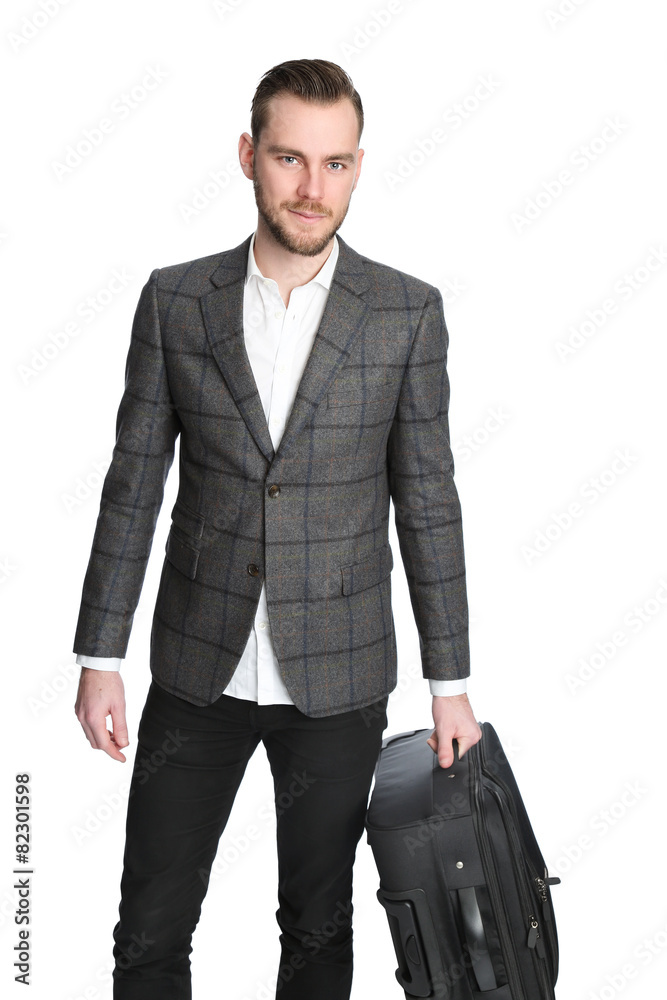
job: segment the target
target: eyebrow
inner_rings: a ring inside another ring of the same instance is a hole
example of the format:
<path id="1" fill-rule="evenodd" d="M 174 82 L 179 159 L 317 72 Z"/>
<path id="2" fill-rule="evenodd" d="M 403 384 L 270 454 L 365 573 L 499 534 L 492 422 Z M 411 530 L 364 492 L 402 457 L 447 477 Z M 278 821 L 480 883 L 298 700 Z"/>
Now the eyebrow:
<path id="1" fill-rule="evenodd" d="M 289 148 L 281 145 L 272 144 L 268 146 L 267 151 L 270 154 L 279 154 L 305 158 L 304 154 L 300 151 Z M 324 161 L 339 161 L 353 164 L 355 160 L 353 153 L 345 152 L 346 153 L 332 154 L 324 157 Z"/>

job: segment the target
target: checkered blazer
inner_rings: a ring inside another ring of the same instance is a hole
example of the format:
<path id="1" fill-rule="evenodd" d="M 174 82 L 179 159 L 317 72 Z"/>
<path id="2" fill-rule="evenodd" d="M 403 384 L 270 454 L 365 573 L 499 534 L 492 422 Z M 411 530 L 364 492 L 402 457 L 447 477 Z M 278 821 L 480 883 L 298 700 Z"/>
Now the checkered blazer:
<path id="1" fill-rule="evenodd" d="M 149 666 L 157 684 L 200 707 L 217 699 L 231 679 L 251 632 L 261 588 L 265 582 L 272 641 L 285 684 L 297 708 L 314 718 L 365 706 L 391 692 L 397 682 L 397 658 L 390 583 L 393 556 L 388 539 L 390 496 L 420 642 L 423 675 L 428 678 L 453 679 L 469 675 L 468 622 L 461 516 L 448 430 L 447 332 L 439 290 L 423 281 L 358 254 L 342 240 L 327 303 L 279 446 L 275 453 L 245 347 L 242 315 L 249 237 L 233 250 L 154 270 L 142 290 L 134 318 L 112 460 L 103 485 L 99 514 L 84 583 L 74 643 L 74 653 L 124 658 L 177 440 L 180 433 L 178 496 L 173 509 L 151 630 Z"/>

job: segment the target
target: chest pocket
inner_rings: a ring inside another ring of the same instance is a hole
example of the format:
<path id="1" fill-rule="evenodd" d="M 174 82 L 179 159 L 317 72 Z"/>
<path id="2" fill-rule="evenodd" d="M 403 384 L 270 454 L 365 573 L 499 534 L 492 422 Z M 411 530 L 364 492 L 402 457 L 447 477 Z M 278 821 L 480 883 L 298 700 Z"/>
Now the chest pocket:
<path id="1" fill-rule="evenodd" d="M 339 426 L 355 426 L 362 420 L 364 425 L 381 423 L 393 414 L 399 387 L 391 382 L 383 380 L 369 380 L 341 380 L 333 385 L 327 395 L 327 413 Z"/>

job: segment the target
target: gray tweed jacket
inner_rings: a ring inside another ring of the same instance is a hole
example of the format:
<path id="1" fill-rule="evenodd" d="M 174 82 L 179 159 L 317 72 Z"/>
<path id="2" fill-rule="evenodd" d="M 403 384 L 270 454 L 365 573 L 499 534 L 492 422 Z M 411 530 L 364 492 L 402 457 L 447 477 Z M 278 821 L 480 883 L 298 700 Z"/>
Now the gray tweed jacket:
<path id="1" fill-rule="evenodd" d="M 144 578 L 166 480 L 180 433 L 179 481 L 152 623 L 149 667 L 157 684 L 200 707 L 217 700 L 233 674 L 250 634 L 263 581 L 266 589 L 272 641 L 284 681 L 297 708 L 314 718 L 365 706 L 391 692 L 397 683 L 397 659 L 390 584 L 393 556 L 388 539 L 390 496 L 420 642 L 423 676 L 449 680 L 469 675 L 468 620 L 461 514 L 448 429 L 447 333 L 440 291 L 423 281 L 358 254 L 340 238 L 340 251 L 324 312 L 280 445 L 275 453 L 244 344 L 242 311 L 249 238 L 232 250 L 154 270 L 142 290 L 134 318 L 112 460 L 103 485 L 99 514 L 84 583 L 74 643 L 75 654 L 124 657 Z"/>

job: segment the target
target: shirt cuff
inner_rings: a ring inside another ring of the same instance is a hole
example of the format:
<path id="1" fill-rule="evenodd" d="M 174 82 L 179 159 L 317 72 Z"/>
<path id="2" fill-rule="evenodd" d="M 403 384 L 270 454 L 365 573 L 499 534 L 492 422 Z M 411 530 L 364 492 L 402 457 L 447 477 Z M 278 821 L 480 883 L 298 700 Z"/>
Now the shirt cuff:
<path id="1" fill-rule="evenodd" d="M 99 670 L 111 670 L 120 671 L 120 666 L 123 658 L 91 656 L 80 654 L 76 654 L 76 664 L 86 667 Z"/>
<path id="2" fill-rule="evenodd" d="M 467 687 L 467 678 L 463 678 L 450 680 L 438 680 L 429 678 L 430 694 L 436 696 L 451 696 L 466 693 Z"/>

